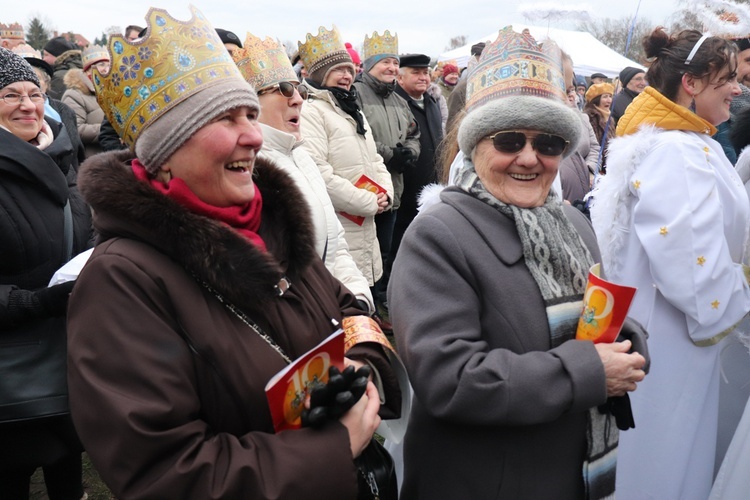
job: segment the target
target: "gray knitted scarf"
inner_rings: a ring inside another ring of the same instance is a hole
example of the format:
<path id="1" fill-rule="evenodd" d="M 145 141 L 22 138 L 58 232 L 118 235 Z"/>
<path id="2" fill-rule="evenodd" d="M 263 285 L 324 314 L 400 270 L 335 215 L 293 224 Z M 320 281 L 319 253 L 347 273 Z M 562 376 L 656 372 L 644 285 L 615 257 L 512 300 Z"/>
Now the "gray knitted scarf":
<path id="1" fill-rule="evenodd" d="M 470 159 L 466 158 L 457 176 L 455 185 L 491 206 L 514 221 L 522 245 L 525 263 L 538 286 L 545 303 L 550 331 L 552 349 L 574 338 L 582 307 L 582 301 L 587 281 L 588 270 L 594 263 L 591 255 L 575 228 L 563 212 L 561 200 L 551 190 L 543 206 L 534 208 L 521 208 L 503 203 L 489 193 L 479 178 Z M 587 499 L 614 498 L 616 454 L 619 435 L 613 416 L 600 412 L 598 408 L 591 408 L 588 415 L 587 430 L 587 455 L 582 467 Z"/>

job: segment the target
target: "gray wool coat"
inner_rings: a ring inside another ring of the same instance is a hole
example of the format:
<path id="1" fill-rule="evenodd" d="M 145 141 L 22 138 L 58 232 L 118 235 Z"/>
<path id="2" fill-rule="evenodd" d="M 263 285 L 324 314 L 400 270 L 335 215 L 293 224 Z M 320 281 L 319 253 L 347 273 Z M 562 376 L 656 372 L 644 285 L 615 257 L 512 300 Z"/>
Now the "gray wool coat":
<path id="1" fill-rule="evenodd" d="M 526 266 L 514 222 L 472 195 L 454 187 L 441 192 L 441 202 L 421 213 L 408 228 L 394 265 L 389 288 L 390 311 L 399 351 L 407 368 L 416 395 L 404 443 L 404 476 L 401 496 L 407 499 L 584 499 L 582 467 L 586 449 L 587 409 L 607 401 L 604 368 L 592 343 L 572 340 L 552 349 L 544 303 L 537 285 Z M 598 263 L 600 257 L 592 227 L 579 211 L 566 205 L 565 211 Z"/>

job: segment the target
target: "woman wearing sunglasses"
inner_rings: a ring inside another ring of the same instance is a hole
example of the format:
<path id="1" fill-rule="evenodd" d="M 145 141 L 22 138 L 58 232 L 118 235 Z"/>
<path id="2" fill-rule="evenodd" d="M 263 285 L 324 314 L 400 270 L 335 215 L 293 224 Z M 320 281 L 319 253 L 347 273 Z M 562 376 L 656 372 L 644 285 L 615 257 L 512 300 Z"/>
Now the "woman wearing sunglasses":
<path id="1" fill-rule="evenodd" d="M 652 332 L 649 343 L 655 368 L 633 398 L 632 405 L 638 428 L 623 438 L 618 459 L 618 491 L 625 498 L 708 498 L 715 468 L 717 430 L 726 427 L 719 412 L 720 352 L 732 344 L 730 332 L 750 310 L 750 290 L 746 278 L 748 224 L 750 217 L 747 193 L 719 143 L 712 139 L 718 125 L 730 118 L 730 103 L 741 92 L 736 78 L 737 50 L 731 41 L 687 30 L 671 36 L 659 28 L 643 40 L 647 55 L 653 59 L 647 74 L 650 86 L 635 98 L 617 124 L 617 136 L 609 146 L 608 173 L 597 189 L 591 217 L 601 246 L 604 266 L 612 280 L 639 288 L 629 313 Z"/>
<path id="2" fill-rule="evenodd" d="M 329 271 L 355 294 L 363 309 L 372 313 L 374 306 L 368 283 L 357 267 L 348 250 L 343 228 L 336 215 L 320 171 L 314 161 L 303 147 L 300 129 L 300 115 L 303 104 L 308 99 L 308 88 L 304 83 L 300 84 L 283 48 L 270 38 L 263 40 L 248 33 L 243 49 L 234 50 L 233 57 L 246 81 L 256 90 L 262 110 L 259 119 L 264 141 L 260 156 L 270 160 L 289 174 L 302 192 L 311 210 L 315 233 L 315 247 L 318 254 L 324 261 Z"/>
<path id="3" fill-rule="evenodd" d="M 613 464 L 618 432 L 612 416 L 596 409 L 611 397 L 625 396 L 644 376 L 645 356 L 627 351 L 645 342 L 636 326 L 628 329 L 635 340 L 603 344 L 574 340 L 589 268 L 599 257 L 593 231 L 584 216 L 549 190 L 561 160 L 575 149 L 581 134 L 581 117 L 566 105 L 559 49 L 549 40 L 542 49 L 531 36 L 516 33 L 508 26 L 484 51 L 467 82 L 467 113 L 460 126 L 458 140 L 466 159 L 457 176 L 457 184 L 442 191 L 439 201 L 419 214 L 405 235 L 393 268 L 389 297 L 396 339 L 414 390 L 412 412 L 404 442 L 404 479 L 401 496 L 409 499 L 444 498 L 494 499 L 501 498 L 601 498 L 614 494 Z M 525 65 L 529 77 L 503 72 L 501 68 Z"/>

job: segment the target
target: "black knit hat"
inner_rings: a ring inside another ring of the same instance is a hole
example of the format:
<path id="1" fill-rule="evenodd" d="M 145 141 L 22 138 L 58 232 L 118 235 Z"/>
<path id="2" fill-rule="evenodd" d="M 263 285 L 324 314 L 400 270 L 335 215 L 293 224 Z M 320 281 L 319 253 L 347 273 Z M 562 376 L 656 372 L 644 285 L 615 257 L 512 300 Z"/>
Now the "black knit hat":
<path id="1" fill-rule="evenodd" d="M 4 48 L 0 48 L 0 89 L 17 82 L 26 81 L 33 83 L 37 86 L 41 86 L 36 72 L 25 59 L 14 53 Z"/>
<path id="2" fill-rule="evenodd" d="M 631 67 L 626 67 L 620 72 L 619 77 L 622 86 L 626 87 L 632 78 L 638 74 L 646 72 L 643 69 Z"/>
<path id="3" fill-rule="evenodd" d="M 59 36 L 48 41 L 43 50 L 56 57 L 69 50 L 76 50 L 76 47 L 68 40 L 65 37 Z"/>

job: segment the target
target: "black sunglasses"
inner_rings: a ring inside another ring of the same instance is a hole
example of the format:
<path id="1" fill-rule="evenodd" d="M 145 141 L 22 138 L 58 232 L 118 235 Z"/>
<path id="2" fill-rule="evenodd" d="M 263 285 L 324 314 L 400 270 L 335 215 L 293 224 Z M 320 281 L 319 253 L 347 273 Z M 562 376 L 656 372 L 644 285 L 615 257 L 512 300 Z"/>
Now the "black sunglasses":
<path id="1" fill-rule="evenodd" d="M 297 84 L 287 81 L 283 81 L 263 89 L 258 92 L 259 95 L 272 92 L 278 89 L 282 96 L 289 98 L 293 98 L 295 89 L 299 92 L 300 96 L 303 100 L 307 100 L 309 92 L 307 86 L 303 84 Z"/>
<path id="2" fill-rule="evenodd" d="M 525 146 L 528 139 L 525 133 L 516 131 L 501 131 L 487 138 L 491 139 L 496 150 L 505 153 L 519 153 Z M 547 156 L 558 156 L 564 153 L 569 143 L 569 142 L 560 136 L 549 134 L 539 134 L 531 140 L 532 148 L 542 155 Z"/>

